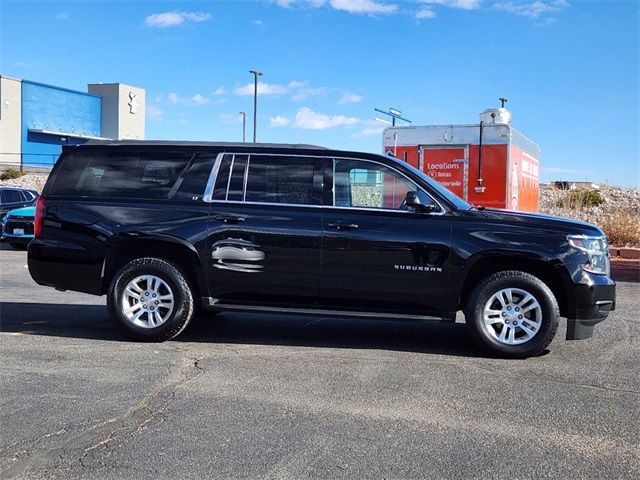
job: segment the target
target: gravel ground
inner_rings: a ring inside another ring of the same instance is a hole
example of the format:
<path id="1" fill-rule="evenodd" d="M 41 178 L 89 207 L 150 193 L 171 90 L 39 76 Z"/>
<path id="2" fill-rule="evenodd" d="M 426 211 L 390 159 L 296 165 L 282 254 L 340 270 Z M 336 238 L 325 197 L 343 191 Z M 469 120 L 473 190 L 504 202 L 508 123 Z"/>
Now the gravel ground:
<path id="1" fill-rule="evenodd" d="M 11 185 L 38 191 L 38 192 L 42 192 L 46 181 L 48 177 L 48 174 L 40 174 L 28 173 L 17 179 L 3 180 L 0 181 L 0 184 L 5 185 Z"/>
<path id="2" fill-rule="evenodd" d="M 617 211 L 626 213 L 637 216 L 640 212 L 640 188 L 621 188 L 617 187 L 603 186 L 599 191 L 604 201 L 601 205 L 586 208 L 579 210 L 564 208 L 558 205 L 569 192 L 565 190 L 561 190 L 553 188 L 545 188 L 541 189 L 539 206 L 540 212 L 588 221 L 592 223 L 596 223 L 605 216 Z"/>
<path id="3" fill-rule="evenodd" d="M 638 437 L 640 390 L 640 312 L 638 283 L 618 283 L 618 309 L 598 327 L 592 340 L 566 343 L 564 321 L 547 355 L 522 361 L 486 358 L 471 344 L 463 324 L 428 324 L 256 314 L 227 314 L 199 319 L 175 340 L 157 345 L 125 341 L 108 320 L 103 298 L 37 286 L 28 276 L 25 253 L 0 247 L 2 373 L 0 380 L 0 477 L 4 479 L 175 479 L 179 478 L 290 479 L 419 479 L 530 479 L 639 478 L 640 452 Z"/>

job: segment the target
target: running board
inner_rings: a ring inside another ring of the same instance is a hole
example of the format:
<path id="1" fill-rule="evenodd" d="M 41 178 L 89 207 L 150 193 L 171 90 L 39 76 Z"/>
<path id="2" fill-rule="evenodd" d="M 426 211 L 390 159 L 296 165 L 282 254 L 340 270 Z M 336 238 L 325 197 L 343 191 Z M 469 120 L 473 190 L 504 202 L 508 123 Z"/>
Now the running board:
<path id="1" fill-rule="evenodd" d="M 202 304 L 203 309 L 222 311 L 256 312 L 267 313 L 277 313 L 318 316 L 343 317 L 353 317 L 375 319 L 384 319 L 416 321 L 455 322 L 455 312 L 443 312 L 437 315 L 424 315 L 393 313 L 324 309 L 282 307 L 221 303 L 217 300 L 210 297 L 202 297 Z"/>

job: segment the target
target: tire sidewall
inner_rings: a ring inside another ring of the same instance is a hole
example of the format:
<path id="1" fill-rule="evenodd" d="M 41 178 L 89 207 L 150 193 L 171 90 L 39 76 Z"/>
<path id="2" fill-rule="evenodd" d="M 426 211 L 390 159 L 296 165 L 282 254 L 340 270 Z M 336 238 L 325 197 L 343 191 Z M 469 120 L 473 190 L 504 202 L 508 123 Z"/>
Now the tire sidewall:
<path id="1" fill-rule="evenodd" d="M 187 282 L 176 267 L 165 261 L 153 258 L 141 258 L 130 262 L 126 265 L 114 276 L 108 292 L 108 306 L 111 317 L 120 331 L 132 339 L 143 341 L 163 341 L 172 338 L 180 333 L 186 326 L 193 314 L 193 298 Z M 174 309 L 169 318 L 159 326 L 154 328 L 145 328 L 137 326 L 130 322 L 122 312 L 122 302 L 123 292 L 128 283 L 135 278 L 142 275 L 155 275 L 168 284 L 174 296 Z"/>
<path id="2" fill-rule="evenodd" d="M 474 293 L 470 306 L 471 319 L 467 318 L 467 322 L 471 321 L 471 330 L 477 340 L 491 351 L 502 356 L 523 357 L 540 353 L 548 346 L 556 332 L 558 325 L 558 305 L 551 291 L 539 278 L 520 272 L 502 272 L 491 277 Z M 519 288 L 533 295 L 540 305 L 542 315 L 541 326 L 536 335 L 528 342 L 517 345 L 506 345 L 500 342 L 489 333 L 485 327 L 483 317 L 485 305 L 492 295 L 505 288 Z"/>

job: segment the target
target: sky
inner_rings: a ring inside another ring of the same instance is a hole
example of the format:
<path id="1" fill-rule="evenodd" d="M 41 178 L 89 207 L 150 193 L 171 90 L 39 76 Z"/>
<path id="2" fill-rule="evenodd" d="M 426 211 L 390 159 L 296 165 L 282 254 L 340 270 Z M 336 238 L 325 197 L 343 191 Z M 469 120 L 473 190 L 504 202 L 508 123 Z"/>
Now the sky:
<path id="1" fill-rule="evenodd" d="M 639 45 L 640 5 L 637 1 L 517 0 L 337 0 L 159 1 L 60 1 L 0 0 L 0 74 L 85 91 L 87 83 L 124 83 L 146 88 L 147 139 L 238 141 L 242 140 L 242 110 L 247 114 L 247 139 L 252 139 L 253 81 L 252 68 L 263 72 L 258 89 L 257 141 L 267 142 L 308 143 L 341 149 L 382 152 L 382 123 L 376 121 L 374 109 L 397 108 L 413 125 L 478 124 L 480 111 L 499 106 L 498 97 L 507 97 L 515 128 L 542 146 L 541 180 L 588 180 L 626 186 L 640 186 L 639 129 Z"/>

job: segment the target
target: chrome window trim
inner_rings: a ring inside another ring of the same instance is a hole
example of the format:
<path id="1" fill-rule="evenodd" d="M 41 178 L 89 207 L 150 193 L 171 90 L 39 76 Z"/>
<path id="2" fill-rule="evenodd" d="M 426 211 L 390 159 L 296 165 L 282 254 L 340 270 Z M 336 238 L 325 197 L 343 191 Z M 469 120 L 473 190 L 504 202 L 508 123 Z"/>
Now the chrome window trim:
<path id="1" fill-rule="evenodd" d="M 213 191 L 219 168 L 225 153 L 226 152 L 220 152 L 216 157 L 205 188 L 204 194 L 202 200 L 207 203 L 211 203 L 213 200 Z"/>
<path id="2" fill-rule="evenodd" d="M 239 205 L 265 206 L 288 207 L 321 208 L 337 210 L 362 211 L 379 212 L 415 215 L 418 213 L 407 210 L 390 209 L 357 207 L 344 207 L 325 205 L 299 204 L 264 202 L 243 201 L 225 200 L 214 200 L 210 203 L 232 204 Z M 432 215 L 437 216 L 444 215 L 440 213 L 436 214 L 432 213 L 433 214 L 421 214 L 424 215 Z"/>
<path id="3" fill-rule="evenodd" d="M 244 203 L 246 200 L 246 195 L 248 179 L 248 174 L 250 166 L 251 159 L 251 155 L 249 153 L 247 156 L 247 162 L 245 168 L 243 181 L 243 185 L 242 200 Z"/>
<path id="4" fill-rule="evenodd" d="M 233 175 L 233 171 L 235 162 L 235 154 L 232 154 L 231 162 L 229 170 L 229 174 L 225 193 L 225 200 L 228 200 L 228 195 L 230 187 L 231 180 Z"/>

